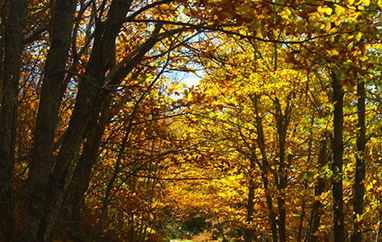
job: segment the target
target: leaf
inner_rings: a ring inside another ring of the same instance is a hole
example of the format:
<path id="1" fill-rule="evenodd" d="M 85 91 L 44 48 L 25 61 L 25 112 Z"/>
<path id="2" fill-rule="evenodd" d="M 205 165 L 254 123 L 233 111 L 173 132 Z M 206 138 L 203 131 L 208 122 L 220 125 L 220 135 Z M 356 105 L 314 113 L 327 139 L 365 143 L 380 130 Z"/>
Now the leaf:
<path id="1" fill-rule="evenodd" d="M 329 7 L 325 9 L 325 12 L 327 15 L 331 15 L 333 11 L 333 9 Z"/>
<path id="2" fill-rule="evenodd" d="M 213 112 L 209 113 L 208 117 L 209 115 L 209 118 L 214 119 L 217 117 L 217 114 Z"/>
<path id="3" fill-rule="evenodd" d="M 363 36 L 361 32 L 357 32 L 357 34 L 355 34 L 355 37 L 356 41 L 360 41 L 362 37 Z"/>
<path id="4" fill-rule="evenodd" d="M 346 9 L 343 7 L 337 4 L 335 7 L 335 11 L 336 15 L 340 16 L 342 13 L 346 12 Z"/>
<path id="5" fill-rule="evenodd" d="M 289 16 L 292 14 L 289 8 L 287 6 L 286 8 L 284 8 L 285 13 L 288 17 Z"/>
<path id="6" fill-rule="evenodd" d="M 333 11 L 333 9 L 329 7 L 325 7 L 319 6 L 317 9 L 317 10 L 320 14 L 324 14 L 331 15 Z"/>
<path id="7" fill-rule="evenodd" d="M 363 0 L 362 2 L 365 6 L 369 6 L 370 4 L 370 0 Z"/>
<path id="8" fill-rule="evenodd" d="M 326 50 L 329 55 L 334 56 L 339 55 L 339 51 L 335 49 L 331 49 L 333 50 Z"/>
<path id="9" fill-rule="evenodd" d="M 326 32 L 329 32 L 331 29 L 331 24 L 329 21 L 326 26 Z"/>
<path id="10" fill-rule="evenodd" d="M 187 100 L 188 102 L 192 101 L 192 94 L 190 91 L 187 96 Z"/>

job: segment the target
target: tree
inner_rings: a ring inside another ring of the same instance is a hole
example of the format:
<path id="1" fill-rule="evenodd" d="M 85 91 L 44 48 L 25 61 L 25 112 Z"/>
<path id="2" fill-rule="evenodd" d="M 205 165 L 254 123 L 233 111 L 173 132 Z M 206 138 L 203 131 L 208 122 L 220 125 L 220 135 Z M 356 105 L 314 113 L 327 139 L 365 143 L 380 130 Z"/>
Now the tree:
<path id="1" fill-rule="evenodd" d="M 15 0 L 9 2 L 7 15 L 6 19 L 2 19 L 3 24 L 5 21 L 4 34 L 4 60 L 2 63 L 2 73 L 1 80 L 2 94 L 0 114 L 0 131 L 3 135 L 0 144 L 0 203 L 1 208 L 0 213 L 1 219 L 0 224 L 1 236 L 5 238 L 9 238 L 13 236 L 13 229 L 11 226 L 13 219 L 13 208 L 14 204 L 12 191 L 13 169 L 15 157 L 16 135 L 17 113 L 20 72 L 23 37 L 22 31 L 24 27 L 27 10 L 26 1 L 22 0 Z"/>

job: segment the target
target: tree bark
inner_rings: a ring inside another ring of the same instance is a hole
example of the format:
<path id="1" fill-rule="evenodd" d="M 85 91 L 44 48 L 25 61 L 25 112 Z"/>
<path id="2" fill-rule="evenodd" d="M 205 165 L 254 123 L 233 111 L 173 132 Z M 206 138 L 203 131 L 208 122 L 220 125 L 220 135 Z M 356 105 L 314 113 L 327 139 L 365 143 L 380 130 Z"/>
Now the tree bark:
<path id="1" fill-rule="evenodd" d="M 297 238 L 297 242 L 301 242 L 302 240 L 303 223 L 305 218 L 306 212 L 305 213 L 306 205 L 306 201 L 305 196 L 301 199 L 303 199 L 301 207 L 301 213 L 299 221 L 298 231 Z M 303 192 L 305 193 L 308 188 L 308 184 L 307 180 L 304 180 L 304 188 Z"/>
<path id="2" fill-rule="evenodd" d="M 50 241 L 53 233 L 53 230 L 59 216 L 61 210 L 63 199 L 69 184 L 69 180 L 73 173 L 75 167 L 75 163 L 79 157 L 80 150 L 86 129 L 90 121 L 92 113 L 98 105 L 106 72 L 108 69 L 110 61 L 114 55 L 113 51 L 110 51 L 114 46 L 116 38 L 122 25 L 121 21 L 126 15 L 130 7 L 130 3 L 124 1 L 116 0 L 112 1 L 106 22 L 98 23 L 95 30 L 95 37 L 92 52 L 86 68 L 85 75 L 86 79 L 82 79 L 79 85 L 75 106 L 67 129 L 63 138 L 63 143 L 57 157 L 56 163 L 52 173 L 49 178 L 46 193 L 46 198 L 43 205 L 44 216 L 41 220 L 39 228 L 41 241 Z"/>
<path id="3" fill-rule="evenodd" d="M 319 227 L 321 214 L 321 207 L 322 205 L 320 200 L 316 198 L 313 202 L 313 204 L 310 218 L 304 241 L 307 242 L 314 242 L 318 241 L 318 239 L 317 232 Z M 320 149 L 318 157 L 319 169 L 321 171 L 323 167 L 327 164 L 328 159 L 327 148 L 327 140 L 325 137 L 321 142 Z M 316 184 L 315 188 L 314 195 L 315 198 L 319 196 L 324 192 L 325 184 L 326 179 L 323 177 L 319 177 Z"/>
<path id="4" fill-rule="evenodd" d="M 358 101 L 357 106 L 358 123 L 357 125 L 358 129 L 357 142 L 356 165 L 355 176 L 355 182 L 353 186 L 354 191 L 353 204 L 354 217 L 353 218 L 353 225 L 351 238 L 351 242 L 362 242 L 362 227 L 361 229 L 362 221 L 360 218 L 363 213 L 365 186 L 364 188 L 365 171 L 365 167 L 366 167 L 364 155 L 365 155 L 366 135 L 365 110 L 365 100 L 366 96 L 365 89 L 365 82 L 358 79 L 357 86 Z"/>
<path id="5" fill-rule="evenodd" d="M 54 7 L 51 25 L 51 46 L 47 58 L 44 73 L 44 79 L 42 87 L 32 151 L 28 179 L 26 185 L 27 190 L 23 212 L 23 229 L 24 233 L 22 241 L 46 241 L 38 230 L 42 214 L 42 205 L 44 201 L 46 185 L 53 162 L 52 156 L 53 150 L 54 135 L 56 127 L 58 111 L 63 94 L 63 86 L 65 75 L 65 69 L 70 43 L 76 5 L 77 0 L 56 0 Z"/>
<path id="6" fill-rule="evenodd" d="M 281 105 L 278 99 L 276 97 L 276 117 L 278 137 L 279 155 L 279 160 L 278 175 L 279 179 L 278 184 L 278 189 L 279 195 L 278 193 L 277 199 L 279 215 L 278 221 L 279 235 L 279 242 L 286 242 L 286 218 L 285 195 L 285 190 L 287 186 L 287 164 L 285 157 L 285 153 L 286 137 L 287 131 L 289 124 L 289 112 L 290 114 L 289 105 L 289 95 L 288 97 L 288 101 L 286 109 L 284 115 L 281 109 Z"/>
<path id="7" fill-rule="evenodd" d="M 12 226 L 13 222 L 12 187 L 12 174 L 15 156 L 15 147 L 17 116 L 17 104 L 19 83 L 20 71 L 20 66 L 22 50 L 23 32 L 24 24 L 27 11 L 27 4 L 25 0 L 11 0 L 9 4 L 9 14 L 5 21 L 4 38 L 4 56 L 2 82 L 2 97 L 0 111 L 0 132 L 1 136 L 0 143 L 0 229 L 1 237 L 6 238 L 13 238 L 13 230 Z"/>
<path id="8" fill-rule="evenodd" d="M 254 171 L 255 167 L 255 161 L 252 159 L 250 159 L 249 176 L 248 198 L 247 205 L 247 216 L 246 220 L 247 224 L 250 227 L 246 228 L 245 227 L 244 236 L 244 241 L 247 242 L 252 242 L 254 239 L 254 231 L 252 227 L 251 229 L 251 225 L 253 221 L 254 209 L 254 193 L 255 189 L 254 178 L 252 172 Z"/>
<path id="9" fill-rule="evenodd" d="M 111 97 L 104 97 L 105 101 L 103 103 L 99 119 L 95 118 L 94 119 L 88 128 L 89 132 L 88 131 L 86 142 L 84 146 L 83 151 L 74 172 L 66 197 L 65 207 L 68 207 L 65 220 L 71 221 L 70 222 L 76 229 L 80 223 L 81 217 L 81 210 L 85 194 L 90 182 L 92 167 L 97 162 L 97 158 L 99 153 L 99 149 L 106 124 L 110 121 L 110 113 L 109 106 Z M 99 112 L 95 111 L 92 116 L 97 116 Z"/>
<path id="10" fill-rule="evenodd" d="M 342 86 L 340 81 L 337 77 L 335 73 L 332 73 L 333 102 L 334 106 L 334 113 L 333 124 L 334 130 L 332 146 L 333 154 L 333 159 L 331 168 L 333 173 L 333 182 L 332 186 L 333 198 L 333 215 L 334 241 L 339 242 L 344 242 L 345 240 L 344 220 L 343 201 L 343 180 L 342 176 L 343 166 L 343 91 Z"/>
<path id="11" fill-rule="evenodd" d="M 268 216 L 272 233 L 272 242 L 278 242 L 279 238 L 278 237 L 276 215 L 274 211 L 272 197 L 271 193 L 269 189 L 269 182 L 268 177 L 271 167 L 268 161 L 265 148 L 265 141 L 262 120 L 262 116 L 261 118 L 259 108 L 258 106 L 259 98 L 256 94 L 255 96 L 251 98 L 252 103 L 253 103 L 256 115 L 256 129 L 258 136 L 257 141 L 261 154 L 262 161 L 260 169 L 261 169 L 261 175 L 263 182 L 265 192 L 267 207 L 268 205 Z M 274 174 L 277 181 L 277 174 Z"/>

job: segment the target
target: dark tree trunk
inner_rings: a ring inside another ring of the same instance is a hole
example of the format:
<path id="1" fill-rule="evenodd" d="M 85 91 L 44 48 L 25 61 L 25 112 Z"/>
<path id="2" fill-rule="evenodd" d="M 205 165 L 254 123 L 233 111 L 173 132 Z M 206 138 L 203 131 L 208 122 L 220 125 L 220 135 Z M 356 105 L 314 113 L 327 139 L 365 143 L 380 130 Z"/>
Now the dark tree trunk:
<path id="1" fill-rule="evenodd" d="M 52 173 L 49 178 L 48 185 L 46 191 L 46 198 L 43 205 L 44 216 L 39 227 L 39 231 L 42 241 L 50 241 L 54 227 L 58 219 L 61 209 L 65 193 L 69 185 L 69 180 L 73 173 L 75 167 L 75 163 L 79 157 L 80 150 L 85 133 L 86 128 L 91 120 L 93 112 L 98 105 L 106 72 L 114 55 L 112 50 L 115 45 L 115 40 L 120 30 L 122 23 L 119 21 L 125 17 L 130 7 L 130 3 L 117 0 L 112 2 L 106 22 L 98 23 L 95 30 L 95 37 L 92 52 L 85 73 L 86 79 L 84 78 L 80 81 L 76 102 L 69 124 L 68 128 L 64 134 L 62 146 L 57 156 L 57 160 Z"/>
<path id="2" fill-rule="evenodd" d="M 2 96 L 0 112 L 0 132 L 1 136 L 0 141 L 0 229 L 1 237 L 6 238 L 13 238 L 12 227 L 13 220 L 12 191 L 12 175 L 15 151 L 16 128 L 17 114 L 17 103 L 19 82 L 23 35 L 22 32 L 24 25 L 27 8 L 26 0 L 11 0 L 9 4 L 9 14 L 5 21 L 3 73 L 2 77 Z"/>
<path id="3" fill-rule="evenodd" d="M 333 101 L 334 107 L 334 115 L 333 124 L 334 130 L 332 146 L 333 154 L 332 170 L 333 174 L 333 183 L 332 187 L 333 197 L 333 213 L 334 241 L 339 242 L 344 242 L 345 240 L 344 220 L 343 201 L 343 180 L 342 176 L 343 166 L 343 91 L 341 83 L 334 72 L 332 75 Z"/>
<path id="4" fill-rule="evenodd" d="M 279 177 L 278 186 L 278 191 L 279 193 L 277 198 L 279 214 L 278 224 L 279 232 L 279 242 L 286 242 L 287 238 L 286 233 L 286 218 L 285 195 L 285 190 L 287 186 L 287 169 L 288 163 L 293 156 L 288 156 L 288 162 L 286 161 L 285 156 L 286 137 L 289 124 L 289 119 L 290 121 L 289 115 L 291 111 L 291 106 L 289 105 L 290 93 L 287 98 L 287 105 L 283 114 L 282 110 L 281 105 L 278 99 L 276 97 L 276 117 L 278 137 L 279 158 L 278 177 Z"/>
<path id="5" fill-rule="evenodd" d="M 313 204 L 311 214 L 307 230 L 305 237 L 305 242 L 314 242 L 318 241 L 318 237 L 316 233 L 317 233 L 319 227 L 320 221 L 321 211 L 321 207 L 322 205 L 320 200 L 316 199 L 313 202 Z M 318 159 L 319 167 L 320 172 L 327 163 L 328 159 L 327 148 L 327 140 L 325 137 L 321 142 L 321 144 Z M 327 180 L 323 177 L 318 177 L 318 180 L 315 187 L 314 197 L 317 197 L 321 195 L 324 191 L 325 185 L 325 180 Z"/>
<path id="6" fill-rule="evenodd" d="M 272 242 L 278 242 L 278 236 L 276 219 L 276 215 L 274 211 L 272 198 L 271 193 L 269 187 L 269 182 L 268 177 L 271 167 L 268 161 L 265 148 L 265 141 L 262 121 L 262 117 L 260 115 L 259 106 L 258 108 L 259 97 L 255 95 L 251 100 L 254 106 L 256 115 L 256 130 L 258 135 L 257 142 L 261 153 L 262 163 L 260 164 L 261 174 L 265 191 L 266 201 L 268 208 L 268 216 L 272 233 Z M 276 176 L 278 174 L 273 174 Z M 276 181 L 278 179 L 275 177 Z"/>
<path id="7" fill-rule="evenodd" d="M 54 5 L 53 16 L 51 24 L 51 46 L 47 58 L 44 73 L 44 79 L 42 87 L 32 151 L 31 155 L 31 159 L 26 189 L 27 189 L 23 213 L 23 226 L 24 236 L 21 241 L 46 241 L 46 239 L 38 230 L 42 214 L 42 205 L 44 201 L 46 185 L 53 162 L 52 158 L 54 137 L 56 127 L 58 110 L 63 94 L 63 86 L 65 75 L 65 68 L 67 60 L 70 43 L 76 5 L 77 0 L 57 0 Z"/>
<path id="8" fill-rule="evenodd" d="M 301 213 L 299 221 L 298 231 L 297 238 L 297 242 L 301 242 L 302 240 L 303 224 L 305 217 L 306 213 L 305 211 L 306 205 L 306 201 L 305 196 L 301 199 L 303 200 L 302 202 L 301 209 Z M 308 188 L 308 183 L 305 179 L 304 182 L 304 188 L 303 192 L 305 193 Z"/>
<path id="9" fill-rule="evenodd" d="M 285 196 L 285 189 L 287 186 L 287 180 L 286 173 L 285 160 L 284 155 L 280 155 L 279 174 L 280 182 L 278 186 L 279 193 L 277 198 L 278 208 L 278 214 L 279 212 L 278 218 L 279 240 L 279 242 L 286 242 L 286 217 Z M 284 146 L 279 147 L 283 149 Z"/>
<path id="10" fill-rule="evenodd" d="M 285 152 L 285 136 L 279 137 L 280 141 L 279 142 L 279 147 L 280 151 L 279 158 L 279 177 L 280 181 L 278 185 L 278 190 L 279 193 L 277 198 L 278 208 L 279 217 L 278 220 L 279 238 L 279 242 L 286 242 L 286 217 L 285 196 L 285 189 L 287 185 L 287 177 L 286 172 L 284 152 Z"/>
<path id="11" fill-rule="evenodd" d="M 85 194 L 90 182 L 92 167 L 97 161 L 99 149 L 106 124 L 109 122 L 110 118 L 109 110 L 110 100 L 111 96 L 107 96 L 103 102 L 99 119 L 97 119 L 98 111 L 93 112 L 94 119 L 87 129 L 89 130 L 85 144 L 80 158 L 73 174 L 73 176 L 67 191 L 65 206 L 68 208 L 65 213 L 65 220 L 69 221 L 75 227 L 72 229 L 77 229 L 81 219 L 81 210 Z"/>
<path id="12" fill-rule="evenodd" d="M 269 184 L 268 177 L 263 173 L 261 174 L 262 178 L 265 192 L 267 207 L 268 205 L 268 216 L 272 233 L 272 241 L 274 242 L 278 242 L 277 223 L 276 218 L 276 214 L 274 211 L 273 205 L 272 198 L 269 188 Z"/>
<path id="13" fill-rule="evenodd" d="M 354 191 L 353 200 L 353 212 L 354 210 L 353 225 L 351 238 L 351 242 L 362 242 L 362 230 L 361 226 L 362 222 L 356 218 L 360 217 L 363 213 L 364 201 L 363 197 L 365 192 L 364 182 L 365 174 L 365 161 L 364 154 L 365 156 L 366 134 L 365 111 L 365 100 L 366 96 L 365 89 L 365 82 L 358 80 L 357 84 L 358 104 L 357 102 L 358 125 L 357 148 L 356 159 L 355 182 L 353 186 Z"/>
<path id="14" fill-rule="evenodd" d="M 249 227 L 245 229 L 244 236 L 244 241 L 247 242 L 252 242 L 254 239 L 254 232 L 255 232 L 251 226 L 253 221 L 254 209 L 254 198 L 255 192 L 254 194 L 255 189 L 254 178 L 252 172 L 254 171 L 255 167 L 255 161 L 252 159 L 250 159 L 249 176 L 248 198 L 247 205 L 247 216 L 246 221 Z"/>

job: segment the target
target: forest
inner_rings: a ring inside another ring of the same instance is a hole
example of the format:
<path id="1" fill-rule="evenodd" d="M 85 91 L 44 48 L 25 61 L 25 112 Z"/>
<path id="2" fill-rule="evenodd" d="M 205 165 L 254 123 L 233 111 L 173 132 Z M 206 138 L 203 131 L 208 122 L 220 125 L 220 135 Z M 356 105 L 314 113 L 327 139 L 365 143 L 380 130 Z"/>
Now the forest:
<path id="1" fill-rule="evenodd" d="M 1 0 L 0 33 L 0 135 L 0 242 L 49 242 L 53 241 L 92 242 L 168 242 L 172 241 L 273 242 L 341 242 L 382 241 L 382 0 L 53 0 Z"/>

